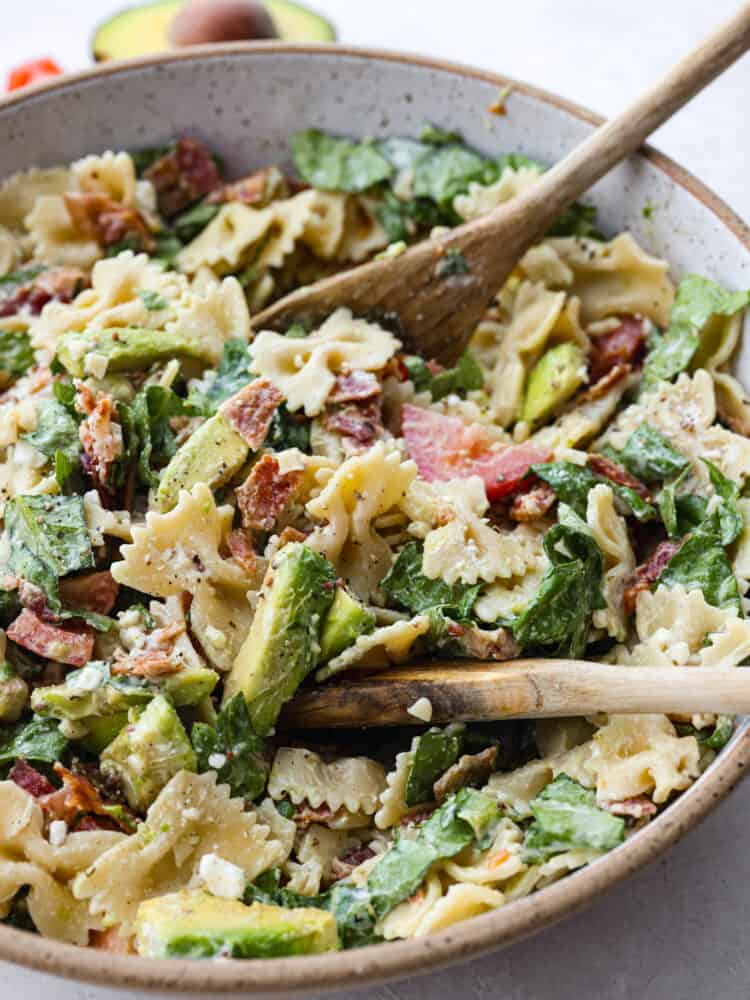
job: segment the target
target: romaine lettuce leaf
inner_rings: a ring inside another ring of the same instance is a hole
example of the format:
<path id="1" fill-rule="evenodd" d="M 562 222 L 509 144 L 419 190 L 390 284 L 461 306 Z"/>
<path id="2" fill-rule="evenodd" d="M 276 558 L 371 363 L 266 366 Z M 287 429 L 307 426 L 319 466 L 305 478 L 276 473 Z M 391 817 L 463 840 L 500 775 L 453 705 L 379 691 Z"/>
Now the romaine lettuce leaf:
<path id="1" fill-rule="evenodd" d="M 671 380 L 690 367 L 701 345 L 702 334 L 713 316 L 732 316 L 750 303 L 750 291 L 731 292 L 707 278 L 695 274 L 684 277 L 679 284 L 672 309 L 669 328 L 663 336 L 656 339 L 655 345 L 649 352 L 644 367 L 644 380 L 647 385 L 662 380 Z"/>
<path id="2" fill-rule="evenodd" d="M 225 342 L 222 358 L 215 375 L 203 380 L 203 387 L 196 387 L 190 393 L 187 402 L 203 415 L 210 418 L 224 401 L 244 387 L 256 377 L 250 370 L 251 356 L 248 343 L 243 338 L 233 338 Z"/>
<path id="3" fill-rule="evenodd" d="M 22 375 L 33 366 L 35 359 L 29 336 L 25 331 L 0 331 L 0 374 L 5 382 L 10 381 Z"/>
<path id="4" fill-rule="evenodd" d="M 586 518 L 588 494 L 593 487 L 600 483 L 608 485 L 616 495 L 639 521 L 655 520 L 658 515 L 655 507 L 647 502 L 632 488 L 591 472 L 587 467 L 568 462 L 540 463 L 531 467 L 531 471 L 547 483 L 552 488 L 559 500 L 572 508 L 579 517 Z"/>
<path id="5" fill-rule="evenodd" d="M 141 390 L 136 396 L 130 407 L 133 426 L 138 442 L 138 470 L 140 481 L 145 485 L 154 487 L 159 485 L 159 477 L 155 469 L 165 466 L 177 451 L 176 436 L 170 424 L 171 418 L 179 416 L 194 416 L 197 411 L 169 388 L 158 385 L 150 385 Z"/>
<path id="6" fill-rule="evenodd" d="M 294 162 L 301 176 L 311 185 L 324 190 L 341 191 L 354 193 L 363 191 L 390 178 L 393 168 L 374 143 L 356 143 L 344 138 L 337 138 L 315 129 L 310 129 L 293 134 L 291 141 Z"/>
<path id="7" fill-rule="evenodd" d="M 576 849 L 610 850 L 624 841 L 625 824 L 623 819 L 599 808 L 596 804 L 595 793 L 585 788 L 564 774 L 560 774 L 529 804 L 535 819 L 527 830 L 524 840 L 524 859 L 529 863 L 541 863 L 553 855 Z"/>
<path id="8" fill-rule="evenodd" d="M 74 418 L 66 407 L 56 399 L 48 399 L 39 402 L 36 407 L 37 417 L 36 429 L 22 438 L 54 463 L 56 478 L 61 489 L 65 488 L 70 477 L 79 465 L 80 446 L 78 421 Z"/>
<path id="9" fill-rule="evenodd" d="M 256 734 L 251 722 L 244 696 L 240 693 L 234 696 L 220 711 L 214 727 L 200 722 L 194 724 L 191 733 L 191 738 L 197 757 L 199 772 L 216 771 L 220 783 L 229 785 L 232 795 L 251 800 L 257 799 L 265 789 L 269 768 L 268 762 L 264 756 L 264 741 Z M 211 758 L 225 758 L 220 767 L 215 759 L 212 764 Z"/>
<path id="10" fill-rule="evenodd" d="M 647 422 L 642 424 L 631 434 L 619 456 L 621 463 L 636 477 L 647 484 L 668 479 L 679 474 L 690 465 L 689 459 L 674 448 L 661 432 Z"/>
<path id="11" fill-rule="evenodd" d="M 432 580 L 422 573 L 422 545 L 414 540 L 403 548 L 387 576 L 383 579 L 381 586 L 388 598 L 403 606 L 414 614 L 418 614 L 437 608 L 456 619 L 468 619 L 480 589 L 480 585 L 470 586 L 458 583 L 451 585 L 447 584 L 440 578 Z"/>
<path id="12" fill-rule="evenodd" d="M 463 749 L 465 732 L 462 726 L 449 726 L 442 730 L 437 728 L 430 729 L 418 738 L 414 759 L 407 780 L 405 792 L 406 805 L 410 807 L 434 800 L 433 787 L 436 780 L 450 767 L 456 762 Z"/>
<path id="13" fill-rule="evenodd" d="M 712 512 L 686 539 L 662 572 L 657 582 L 670 587 L 681 584 L 688 590 L 700 589 L 708 603 L 718 607 L 734 607 L 742 616 L 742 608 L 737 581 L 722 542 L 726 529 L 722 521 L 721 507 Z"/>
<path id="14" fill-rule="evenodd" d="M 60 760 L 68 745 L 68 741 L 60 732 L 58 720 L 34 717 L 31 721 L 19 723 L 11 727 L 0 727 L 0 765 L 11 763 L 20 758 L 31 761 L 53 763 Z"/>

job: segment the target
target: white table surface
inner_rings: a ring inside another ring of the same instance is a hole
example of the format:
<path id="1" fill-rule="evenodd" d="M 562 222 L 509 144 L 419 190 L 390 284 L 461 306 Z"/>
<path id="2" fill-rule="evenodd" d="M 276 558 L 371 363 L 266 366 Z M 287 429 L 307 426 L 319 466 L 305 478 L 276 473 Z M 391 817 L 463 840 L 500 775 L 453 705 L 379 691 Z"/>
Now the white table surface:
<path id="1" fill-rule="evenodd" d="M 750 991 L 750 949 L 746 946 L 750 917 L 749 783 L 739 790 L 672 852 L 577 916 L 527 942 L 450 971 L 355 994 L 362 1000 L 415 1000 L 422 997 L 470 1000 L 498 996 L 511 1000 L 547 1000 L 574 997 L 578 1000 L 649 1000 L 668 996 L 672 1000 L 746 1000 Z M 316 0 L 316 6 L 336 22 L 343 42 L 418 51 L 491 68 L 555 91 L 603 113 L 614 112 L 739 4 L 737 0 L 567 0 L 353 0 Z M 748 105 L 750 96 L 750 60 L 748 56 L 657 134 L 654 143 L 708 183 L 745 218 L 750 218 Z M 0 39 L 0 74 L 24 59 L 51 54 L 69 71 L 86 66 L 91 25 L 128 0 L 0 0 L 4 15 Z M 65 983 L 0 964 L 0 997 L 27 1000 L 113 1000 L 136 995 Z"/>

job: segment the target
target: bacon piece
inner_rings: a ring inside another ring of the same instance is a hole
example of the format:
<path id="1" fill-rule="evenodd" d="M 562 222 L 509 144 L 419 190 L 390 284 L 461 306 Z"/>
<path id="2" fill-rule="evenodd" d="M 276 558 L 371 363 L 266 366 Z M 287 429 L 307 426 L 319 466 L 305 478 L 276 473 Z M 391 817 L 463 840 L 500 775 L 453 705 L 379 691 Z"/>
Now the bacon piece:
<path id="1" fill-rule="evenodd" d="M 376 399 L 357 404 L 353 403 L 327 412 L 325 422 L 327 429 L 335 431 L 361 445 L 368 446 L 373 444 L 378 437 L 382 429 L 382 423 L 380 407 L 380 401 Z"/>
<path id="2" fill-rule="evenodd" d="M 77 230 L 95 240 L 103 247 L 108 247 L 129 239 L 136 240 L 140 249 L 149 252 L 154 252 L 155 243 L 143 216 L 134 208 L 122 205 L 114 201 L 105 194 L 91 192 L 89 193 L 69 193 L 64 196 L 66 208 Z"/>
<path id="3" fill-rule="evenodd" d="M 104 830 L 105 831 L 118 831 L 121 827 L 114 820 L 104 816 L 99 816 L 90 814 L 82 817 L 74 822 L 71 832 L 87 832 Z"/>
<path id="4" fill-rule="evenodd" d="M 348 374 L 342 374 L 338 375 L 333 389 L 328 398 L 330 403 L 343 403 L 370 399 L 380 394 L 380 384 L 376 376 L 370 372 L 355 370 Z"/>
<path id="5" fill-rule="evenodd" d="M 292 542 L 304 542 L 308 536 L 305 533 L 291 526 L 286 526 L 279 536 L 278 549 L 282 548 L 283 546 Z"/>
<path id="6" fill-rule="evenodd" d="M 219 204 L 229 202 L 240 202 L 247 205 L 259 207 L 267 204 L 270 200 L 280 197 L 287 197 L 289 193 L 289 185 L 284 175 L 277 167 L 271 166 L 260 170 L 248 176 L 231 183 L 225 184 L 212 192 L 206 200 L 211 204 Z"/>
<path id="7" fill-rule="evenodd" d="M 658 811 L 657 806 L 649 799 L 645 796 L 638 796 L 629 799 L 613 801 L 603 802 L 602 807 L 614 815 L 627 817 L 635 819 L 649 818 L 655 815 Z"/>
<path id="8" fill-rule="evenodd" d="M 114 580 L 109 571 L 101 571 L 63 579 L 60 583 L 60 593 L 63 600 L 67 605 L 75 609 L 80 609 L 107 615 L 111 612 L 116 602 L 119 589 L 119 584 Z"/>
<path id="9" fill-rule="evenodd" d="M 82 667 L 91 659 L 94 645 L 94 631 L 90 626 L 80 623 L 52 624 L 45 621 L 28 608 L 24 609 L 7 630 L 7 637 L 24 648 L 42 657 L 73 666 Z"/>
<path id="10" fill-rule="evenodd" d="M 119 649 L 114 655 L 111 667 L 112 674 L 154 678 L 179 672 L 182 668 L 181 663 L 173 656 L 175 642 L 185 631 L 184 622 L 175 622 L 164 627 L 156 629 L 149 633 L 143 646 L 124 655 Z"/>
<path id="11" fill-rule="evenodd" d="M 103 931 L 90 931 L 89 947 L 109 952 L 115 954 L 136 954 L 135 944 L 135 940 L 134 936 L 122 936 L 119 932 L 119 925 Z M 80 830 L 80 824 L 78 828 Z"/>
<path id="12" fill-rule="evenodd" d="M 53 267 L 45 270 L 29 281 L 17 286 L 11 286 L 10 294 L 0 295 L 0 317 L 15 315 L 22 310 L 38 315 L 46 304 L 52 300 L 69 304 L 77 294 L 90 284 L 84 272 L 76 268 L 64 267 Z"/>
<path id="13" fill-rule="evenodd" d="M 46 777 L 22 759 L 18 759 L 14 764 L 9 773 L 8 778 L 33 797 L 38 798 L 54 793 L 56 789 Z"/>
<path id="14" fill-rule="evenodd" d="M 595 382 L 585 391 L 576 396 L 575 401 L 577 405 L 598 399 L 606 395 L 613 386 L 622 379 L 626 377 L 632 370 L 632 366 L 628 365 L 615 365 L 610 371 Z"/>
<path id="15" fill-rule="evenodd" d="M 641 354 L 646 342 L 645 324 L 644 319 L 631 315 L 621 317 L 620 325 L 611 331 L 592 338 L 592 344 L 590 354 L 590 380 L 594 383 L 617 365 L 634 365 Z"/>
<path id="16" fill-rule="evenodd" d="M 498 746 L 491 746 L 476 754 L 466 754 L 461 756 L 457 762 L 447 769 L 444 773 L 433 785 L 433 793 L 436 802 L 440 803 L 451 793 L 457 791 L 463 787 L 485 783 L 495 769 L 498 753 Z"/>
<path id="17" fill-rule="evenodd" d="M 493 630 L 482 629 L 474 625 L 467 627 L 457 625 L 463 632 L 459 635 L 456 630 L 450 630 L 459 647 L 467 657 L 483 660 L 503 661 L 517 657 L 520 651 L 518 644 L 514 640 L 510 631 L 501 627 Z"/>
<path id="18" fill-rule="evenodd" d="M 144 173 L 144 177 L 152 182 L 156 191 L 159 212 L 167 218 L 171 218 L 201 198 L 221 186 L 221 177 L 215 161 L 209 149 L 200 141 L 188 138 L 179 139 L 172 151 L 155 161 Z"/>
<path id="19" fill-rule="evenodd" d="M 330 881 L 335 882 L 347 877 L 351 875 L 352 871 L 365 861 L 375 857 L 375 851 L 368 846 L 357 846 L 349 849 L 342 857 L 332 859 L 330 870 Z"/>
<path id="20" fill-rule="evenodd" d="M 556 501 L 556 494 L 548 484 L 543 483 L 534 486 L 528 491 L 515 496 L 511 505 L 509 515 L 512 520 L 519 522 L 528 522 L 540 519 L 549 511 Z"/>
<path id="21" fill-rule="evenodd" d="M 306 798 L 300 804 L 295 806 L 295 811 L 293 819 L 298 828 L 304 830 L 312 824 L 317 822 L 324 823 L 328 822 L 335 816 L 335 812 L 327 804 L 323 803 L 317 808 L 312 807 Z"/>
<path id="22" fill-rule="evenodd" d="M 623 486 L 631 488 L 648 503 L 654 502 L 647 486 L 637 478 L 633 476 L 620 464 L 603 455 L 595 454 L 590 454 L 588 458 L 588 465 L 592 472 Z"/>
<path id="23" fill-rule="evenodd" d="M 636 567 L 634 583 L 625 589 L 623 596 L 623 603 L 626 614 L 630 615 L 634 612 L 639 593 L 648 589 L 658 578 L 681 546 L 681 542 L 665 540 L 659 544 L 646 562 Z"/>
<path id="24" fill-rule="evenodd" d="M 530 443 L 514 446 L 499 445 L 490 437 L 486 428 L 480 424 L 467 425 L 460 418 L 443 415 L 408 404 L 402 407 L 402 430 L 410 455 L 415 461 L 423 478 L 429 481 L 441 481 L 478 475 L 484 480 L 487 496 L 491 504 L 515 493 L 528 474 L 531 465 L 548 461 L 551 456 L 550 450 Z"/>
<path id="25" fill-rule="evenodd" d="M 257 556 L 251 539 L 245 531 L 237 529 L 231 532 L 227 538 L 227 545 L 232 556 L 247 574 L 251 576 L 255 574 L 257 566 Z"/>
<path id="26" fill-rule="evenodd" d="M 77 407 L 88 415 L 82 422 L 79 429 L 79 436 L 84 452 L 83 469 L 97 484 L 105 489 L 109 488 L 109 480 L 113 465 L 123 452 L 122 430 L 114 418 L 114 403 L 112 397 L 101 393 L 92 408 L 91 403 L 92 394 L 88 388 L 79 383 Z"/>
<path id="27" fill-rule="evenodd" d="M 252 450 L 258 450 L 267 435 L 273 415 L 283 399 L 283 394 L 267 379 L 256 379 L 222 404 L 220 411 L 227 420 L 243 438 Z"/>
<path id="28" fill-rule="evenodd" d="M 291 470 L 285 473 L 281 472 L 278 460 L 272 454 L 265 454 L 256 462 L 244 483 L 235 490 L 243 524 L 246 528 L 263 531 L 271 531 L 275 525 L 277 520 L 299 488 L 304 476 L 303 470 Z"/>
<path id="29" fill-rule="evenodd" d="M 120 819 L 109 810 L 108 803 L 104 802 L 99 792 L 88 779 L 69 770 L 58 762 L 54 766 L 55 772 L 63 782 L 62 787 L 40 798 L 39 802 L 44 811 L 51 817 L 62 820 L 71 828 L 81 819 L 81 815 L 93 814 L 101 817 L 106 821 L 113 822 L 128 833 L 132 832 L 135 817 L 126 809 L 124 818 Z M 103 828 L 98 825 L 94 828 Z"/>

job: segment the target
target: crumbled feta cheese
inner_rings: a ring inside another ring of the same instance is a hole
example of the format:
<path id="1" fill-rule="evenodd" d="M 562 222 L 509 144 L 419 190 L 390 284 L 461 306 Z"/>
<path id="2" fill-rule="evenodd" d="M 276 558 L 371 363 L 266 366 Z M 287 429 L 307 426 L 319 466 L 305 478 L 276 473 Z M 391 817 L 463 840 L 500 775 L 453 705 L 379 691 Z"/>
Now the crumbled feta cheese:
<path id="1" fill-rule="evenodd" d="M 430 722 L 432 718 L 432 705 L 429 699 L 425 697 L 420 697 L 410 706 L 407 709 L 408 714 L 425 722 Z"/>
<path id="2" fill-rule="evenodd" d="M 65 842 L 67 837 L 68 829 L 66 822 L 62 820 L 55 820 L 50 823 L 49 830 L 49 842 L 54 847 L 61 847 Z"/>
<path id="3" fill-rule="evenodd" d="M 89 665 L 69 676 L 66 683 L 69 690 L 73 692 L 90 692 L 98 689 L 104 683 L 105 677 L 103 672 L 93 665 Z"/>
<path id="4" fill-rule="evenodd" d="M 201 816 L 200 810 L 195 807 L 190 807 L 183 810 L 183 815 L 184 819 L 190 822 L 195 822 L 199 820 Z"/>
<path id="5" fill-rule="evenodd" d="M 240 899 L 244 893 L 246 884 L 245 873 L 240 867 L 229 862 L 214 854 L 206 854 L 201 858 L 199 866 L 199 875 L 208 891 L 214 896 L 227 899 Z"/>
<path id="6" fill-rule="evenodd" d="M 16 464 L 27 466 L 31 468 L 41 468 L 47 463 L 48 459 L 44 454 L 25 441 L 20 441 L 15 445 L 14 454 L 14 460 Z"/>
<path id="7" fill-rule="evenodd" d="M 88 727 L 85 722 L 77 722 L 65 719 L 61 721 L 58 728 L 61 734 L 69 740 L 78 740 L 87 735 L 88 731 Z"/>
<path id="8" fill-rule="evenodd" d="M 208 763 L 210 767 L 216 770 L 219 770 L 224 767 L 227 761 L 226 755 L 222 753 L 214 753 L 208 756 Z"/>
<path id="9" fill-rule="evenodd" d="M 85 356 L 83 367 L 85 374 L 90 375 L 98 379 L 103 379 L 106 374 L 109 360 L 107 356 L 94 352 L 90 352 Z"/>

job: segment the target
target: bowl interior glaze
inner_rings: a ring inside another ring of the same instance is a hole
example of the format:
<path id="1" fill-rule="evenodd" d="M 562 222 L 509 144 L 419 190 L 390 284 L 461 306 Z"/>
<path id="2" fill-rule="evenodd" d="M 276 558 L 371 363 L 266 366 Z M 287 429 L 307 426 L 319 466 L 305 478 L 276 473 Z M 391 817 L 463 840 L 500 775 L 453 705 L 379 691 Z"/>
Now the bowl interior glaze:
<path id="1" fill-rule="evenodd" d="M 425 121 L 460 131 L 469 143 L 490 154 L 515 151 L 552 163 L 587 136 L 598 117 L 547 93 L 513 82 L 505 116 L 488 110 L 507 80 L 490 73 L 415 57 L 364 50 L 265 43 L 206 48 L 93 70 L 0 103 L 0 178 L 32 165 L 51 166 L 97 151 L 145 148 L 180 134 L 202 138 L 224 157 L 232 174 L 273 163 L 289 164 L 288 136 L 310 126 L 358 136 L 416 135 Z M 243 962 L 151 961 L 74 948 L 0 926 L 0 958 L 59 975 L 114 987 L 198 995 L 286 995 L 351 987 L 433 970 L 525 936 L 577 909 L 666 849 L 715 805 L 743 775 L 750 759 L 748 724 L 743 721 L 730 744 L 697 783 L 653 823 L 603 859 L 530 897 L 427 937 L 326 956 Z M 593 189 L 588 199 L 599 209 L 599 227 L 607 234 L 629 229 L 646 249 L 669 260 L 675 277 L 694 270 L 738 289 L 750 286 L 750 232 L 719 199 L 677 165 L 651 150 L 618 167 Z M 738 375 L 750 386 L 750 339 L 746 337 L 737 362 Z"/>

